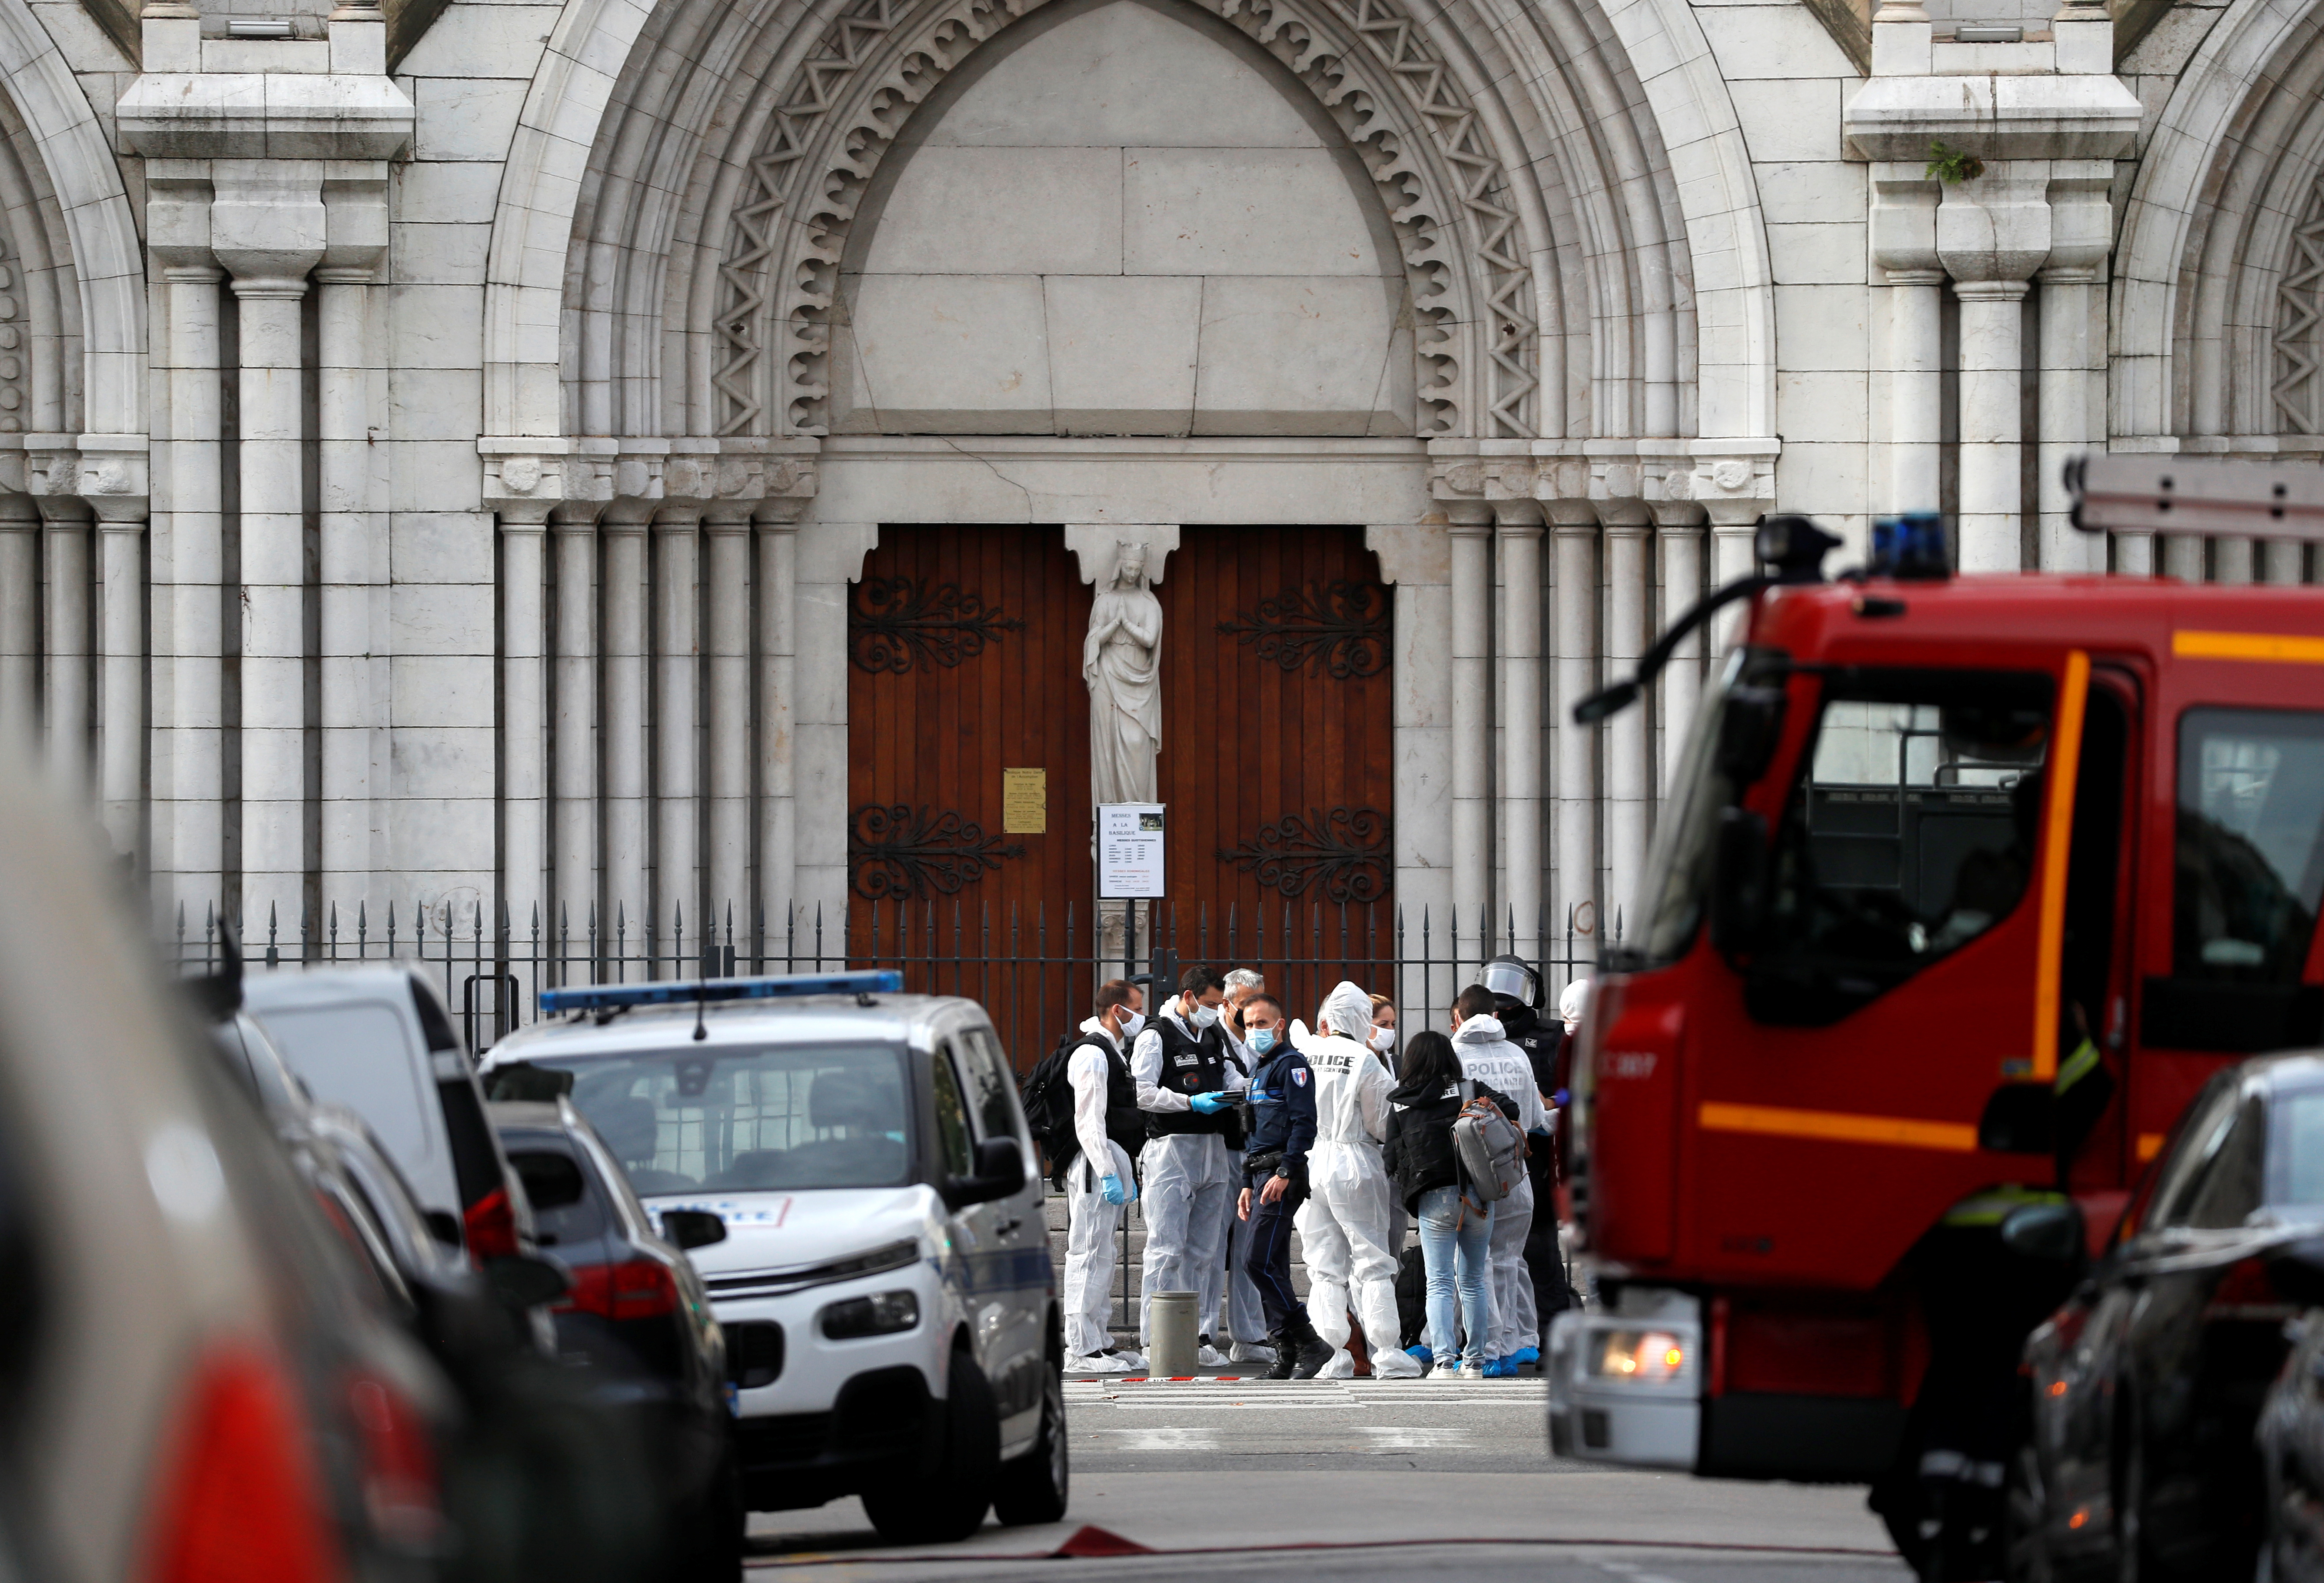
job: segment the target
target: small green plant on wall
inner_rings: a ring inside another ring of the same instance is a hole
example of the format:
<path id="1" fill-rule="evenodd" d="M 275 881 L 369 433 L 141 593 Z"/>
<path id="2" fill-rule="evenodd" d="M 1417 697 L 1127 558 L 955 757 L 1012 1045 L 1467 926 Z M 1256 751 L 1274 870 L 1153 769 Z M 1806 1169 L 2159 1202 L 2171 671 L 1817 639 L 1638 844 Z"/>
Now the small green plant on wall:
<path id="1" fill-rule="evenodd" d="M 1952 148 L 1938 140 L 1930 145 L 1931 157 L 1924 174 L 1946 185 L 1976 179 L 1985 172 L 1984 161 L 1974 154 Z"/>

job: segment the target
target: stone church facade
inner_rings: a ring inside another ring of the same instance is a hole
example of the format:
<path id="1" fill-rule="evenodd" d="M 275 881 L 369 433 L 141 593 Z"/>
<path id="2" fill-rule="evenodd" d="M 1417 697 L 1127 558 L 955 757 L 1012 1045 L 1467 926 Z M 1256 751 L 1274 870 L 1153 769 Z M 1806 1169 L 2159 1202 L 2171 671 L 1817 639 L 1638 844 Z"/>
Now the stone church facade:
<path id="1" fill-rule="evenodd" d="M 2304 0 L 392 0 L 387 10 L 277 0 L 0 0 L 0 709 L 38 737 L 163 907 L 283 920 L 393 901 L 658 930 L 729 907 L 779 919 L 885 901 L 1087 907 L 1092 589 L 1136 546 L 1161 610 L 1158 796 L 1172 807 L 1174 897 L 1370 906 L 1591 930 L 1628 907 L 1706 658 L 1683 658 L 1645 709 L 1579 729 L 1567 711 L 1708 585 L 1742 572 L 1760 512 L 1812 512 L 1860 540 L 1871 515 L 1939 505 L 1958 519 L 1962 566 L 2304 582 L 2298 547 L 2080 538 L 2066 526 L 2058 465 L 2082 448 L 2310 455 L 2324 447 L 2324 9 Z"/>

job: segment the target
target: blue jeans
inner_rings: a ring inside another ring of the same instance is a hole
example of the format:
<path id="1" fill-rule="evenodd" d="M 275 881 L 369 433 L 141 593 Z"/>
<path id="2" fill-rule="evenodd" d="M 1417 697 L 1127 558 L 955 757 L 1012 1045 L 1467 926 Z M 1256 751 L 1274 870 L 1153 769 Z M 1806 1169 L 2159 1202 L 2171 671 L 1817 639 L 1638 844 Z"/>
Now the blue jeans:
<path id="1" fill-rule="evenodd" d="M 1481 1366 L 1490 1325 L 1487 1292 L 1490 1273 L 1489 1248 L 1492 1219 L 1489 1208 L 1483 1215 L 1463 1207 L 1459 1188 L 1450 1185 L 1424 1192 L 1417 1202 L 1417 1217 L 1427 1284 L 1428 1341 L 1440 1366 L 1450 1366 L 1454 1349 L 1456 1266 L 1460 1332 L 1466 1336 L 1459 1358 L 1466 1366 Z"/>

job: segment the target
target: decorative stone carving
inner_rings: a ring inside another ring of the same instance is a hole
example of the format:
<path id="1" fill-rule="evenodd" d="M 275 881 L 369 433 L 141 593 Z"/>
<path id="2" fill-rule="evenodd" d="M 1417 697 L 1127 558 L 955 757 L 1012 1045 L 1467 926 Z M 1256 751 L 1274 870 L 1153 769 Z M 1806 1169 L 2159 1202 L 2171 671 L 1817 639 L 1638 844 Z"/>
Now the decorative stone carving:
<path id="1" fill-rule="evenodd" d="M 2290 240 L 2290 249 L 2277 294 L 2277 318 L 2273 339 L 2275 366 L 2271 390 L 2276 432 L 2310 435 L 2324 432 L 2324 403 L 2319 403 L 2319 318 L 2324 318 L 2324 181 L 2311 190 L 2301 219 Z"/>
<path id="2" fill-rule="evenodd" d="M 1415 432 L 1524 438 L 1535 433 L 1539 355 L 1534 281 L 1505 163 L 1454 73 L 1392 0 L 1198 0 L 1272 53 L 1307 84 L 1368 162 L 1398 233 L 1415 305 L 1419 403 Z M 910 110 L 985 40 L 1047 0 L 858 0 L 829 30 L 780 94 L 732 210 L 715 323 L 723 354 L 712 373 L 720 435 L 826 432 L 831 316 L 842 258 L 863 195 Z"/>
<path id="3" fill-rule="evenodd" d="M 1161 740 L 1160 650 L 1164 615 L 1147 581 L 1147 548 L 1133 540 L 1120 544 L 1113 569 L 1093 603 L 1084 649 L 1084 676 L 1091 695 L 1092 796 L 1095 804 L 1158 801 L 1157 761 Z"/>

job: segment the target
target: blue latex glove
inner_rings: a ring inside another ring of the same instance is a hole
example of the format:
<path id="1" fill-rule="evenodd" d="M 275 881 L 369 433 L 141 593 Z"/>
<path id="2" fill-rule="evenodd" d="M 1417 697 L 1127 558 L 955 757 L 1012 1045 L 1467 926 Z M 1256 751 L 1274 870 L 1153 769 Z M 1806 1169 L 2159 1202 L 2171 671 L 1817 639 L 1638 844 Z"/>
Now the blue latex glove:
<path id="1" fill-rule="evenodd" d="M 1570 1094 L 1567 1090 L 1562 1089 L 1555 1092 L 1552 1098 L 1552 1103 L 1556 1107 L 1563 1109 L 1569 1103 Z"/>
<path id="2" fill-rule="evenodd" d="M 1231 1108 L 1234 1102 L 1234 1099 L 1224 1091 L 1213 1091 L 1193 1096 L 1190 1102 L 1193 1109 L 1203 1114 L 1213 1114 Z"/>
<path id="3" fill-rule="evenodd" d="M 1120 1205 L 1130 1201 L 1129 1196 L 1120 1177 L 1113 1174 L 1107 1174 L 1101 1179 L 1100 1186 L 1102 1201 L 1111 1205 Z"/>

